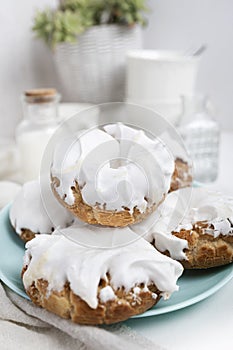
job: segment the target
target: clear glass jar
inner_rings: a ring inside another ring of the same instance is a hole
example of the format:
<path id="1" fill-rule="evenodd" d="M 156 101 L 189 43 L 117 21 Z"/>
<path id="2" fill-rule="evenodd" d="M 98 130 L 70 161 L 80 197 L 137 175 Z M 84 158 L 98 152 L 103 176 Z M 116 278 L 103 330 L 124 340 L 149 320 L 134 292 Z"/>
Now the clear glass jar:
<path id="1" fill-rule="evenodd" d="M 218 173 L 219 143 L 220 130 L 218 123 L 214 120 L 207 107 L 208 105 L 208 99 L 204 96 L 183 96 L 183 113 L 179 130 L 186 146 L 188 152 L 193 162 L 193 170 L 194 180 L 201 182 L 211 182 L 216 180 Z"/>
<path id="2" fill-rule="evenodd" d="M 24 120 L 19 124 L 16 130 L 16 140 L 19 152 L 19 160 L 21 177 L 23 182 L 29 181 L 35 179 L 39 176 L 42 157 L 47 144 L 51 136 L 55 130 L 58 124 L 58 104 L 60 100 L 60 96 L 55 89 L 36 89 L 26 91 L 24 95 L 22 96 Z"/>

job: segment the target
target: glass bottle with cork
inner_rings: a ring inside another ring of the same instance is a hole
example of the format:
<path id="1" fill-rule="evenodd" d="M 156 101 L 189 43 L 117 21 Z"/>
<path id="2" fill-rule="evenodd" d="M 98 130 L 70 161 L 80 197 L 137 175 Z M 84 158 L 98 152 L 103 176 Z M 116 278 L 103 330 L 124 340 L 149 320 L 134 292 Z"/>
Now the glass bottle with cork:
<path id="1" fill-rule="evenodd" d="M 18 126 L 16 130 L 16 140 L 19 152 L 20 173 L 21 173 L 22 182 L 29 181 L 38 178 L 40 171 L 41 161 L 47 144 L 51 136 L 54 132 L 58 124 L 58 104 L 60 100 L 60 96 L 55 89 L 49 89 L 39 89 L 27 90 L 22 97 L 24 119 Z"/>

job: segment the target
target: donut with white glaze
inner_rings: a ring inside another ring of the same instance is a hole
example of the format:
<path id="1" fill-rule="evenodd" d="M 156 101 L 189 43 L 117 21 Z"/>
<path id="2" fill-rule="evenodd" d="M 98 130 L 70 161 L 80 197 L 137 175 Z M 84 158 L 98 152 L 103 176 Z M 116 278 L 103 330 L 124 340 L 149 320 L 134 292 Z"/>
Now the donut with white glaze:
<path id="1" fill-rule="evenodd" d="M 89 224 L 97 224 L 116 227 L 126 226 L 141 221 L 163 201 L 171 186 L 171 178 L 174 171 L 174 158 L 163 143 L 146 135 L 144 131 L 127 126 L 121 123 L 105 125 L 103 128 L 97 128 L 84 131 L 69 140 L 65 140 L 59 144 L 55 150 L 51 169 L 52 189 L 61 203 L 80 219 Z"/>
<path id="2" fill-rule="evenodd" d="M 69 211 L 64 208 L 55 198 L 49 187 L 45 194 L 48 207 L 50 208 L 46 208 L 43 202 L 41 192 L 40 184 L 38 180 L 25 183 L 13 202 L 9 214 L 9 218 L 12 226 L 21 239 L 26 242 L 35 237 L 35 234 L 50 234 L 55 230 L 56 226 L 63 228 L 73 224 L 74 218 Z"/>
<path id="3" fill-rule="evenodd" d="M 184 267 L 188 269 L 201 269 L 225 265 L 233 262 L 233 199 L 228 198 L 217 192 L 210 191 L 204 188 L 185 188 L 170 193 L 154 215 L 153 214 L 143 222 L 131 227 L 132 229 L 154 245 L 158 250 L 181 262 Z"/>
<path id="4" fill-rule="evenodd" d="M 64 318 L 70 319 L 74 322 L 84 324 L 109 324 L 122 321 L 134 315 L 142 313 L 157 303 L 161 297 L 168 299 L 171 294 L 178 290 L 177 281 L 183 271 L 182 265 L 157 251 L 146 241 L 137 235 L 127 227 L 123 228 L 106 228 L 89 225 L 79 225 L 56 231 L 51 235 L 39 235 L 26 244 L 26 249 L 22 279 L 26 292 L 34 303 Z"/>

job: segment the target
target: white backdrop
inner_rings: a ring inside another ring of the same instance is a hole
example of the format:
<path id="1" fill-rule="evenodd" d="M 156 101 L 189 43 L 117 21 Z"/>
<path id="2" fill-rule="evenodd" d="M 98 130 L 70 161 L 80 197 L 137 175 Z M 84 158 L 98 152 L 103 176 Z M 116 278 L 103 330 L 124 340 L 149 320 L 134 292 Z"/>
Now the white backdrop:
<path id="1" fill-rule="evenodd" d="M 152 13 L 149 18 L 149 25 L 144 34 L 144 43 L 146 48 L 177 49 L 185 49 L 191 46 L 196 46 L 207 43 L 208 49 L 203 55 L 198 76 L 196 89 L 200 92 L 206 93 L 211 97 L 216 108 L 217 115 L 216 116 L 221 125 L 225 129 L 233 129 L 233 0 L 148 0 Z"/>
<path id="2" fill-rule="evenodd" d="M 184 49 L 204 43 L 208 45 L 208 49 L 202 59 L 197 82 L 197 91 L 209 94 L 217 108 L 217 118 L 224 129 L 233 129 L 233 0 L 149 0 L 148 2 L 152 12 L 148 15 L 149 25 L 144 32 L 144 47 L 156 49 Z M 26 0 L 22 1 L 12 0 L 3 3 L 0 10 L 0 116 L 0 135 L 14 136 L 15 126 L 22 116 L 20 101 L 20 93 L 27 88 L 46 86 L 58 86 L 52 62 L 52 55 L 48 48 L 41 42 L 34 39 L 30 29 L 32 22 L 32 18 L 36 8 L 42 8 L 46 5 L 52 6 L 56 5 L 56 0 Z"/>

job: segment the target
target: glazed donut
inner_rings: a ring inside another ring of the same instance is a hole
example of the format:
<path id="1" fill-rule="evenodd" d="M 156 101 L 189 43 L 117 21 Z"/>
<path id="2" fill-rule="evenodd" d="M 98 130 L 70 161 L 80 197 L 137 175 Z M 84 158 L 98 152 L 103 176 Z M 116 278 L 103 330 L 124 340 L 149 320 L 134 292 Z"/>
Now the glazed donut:
<path id="1" fill-rule="evenodd" d="M 181 158 L 177 157 L 175 160 L 175 169 L 173 173 L 171 183 L 170 192 L 174 191 L 178 189 L 188 187 L 192 185 L 192 169 L 191 164 L 187 161 Z"/>
<path id="2" fill-rule="evenodd" d="M 35 180 L 24 184 L 21 190 L 15 199 L 10 209 L 9 218 L 12 226 L 21 239 L 26 242 L 35 237 L 35 234 L 50 234 L 56 229 L 55 224 L 52 219 L 56 217 L 56 225 L 65 228 L 74 222 L 74 218 L 69 211 L 68 211 L 62 206 L 58 202 L 49 188 L 46 194 L 46 200 L 48 201 L 49 209 L 49 214 L 47 211 L 41 196 L 41 190 L 39 181 Z"/>
<path id="3" fill-rule="evenodd" d="M 64 318 L 70 319 L 74 322 L 82 324 L 109 324 L 122 321 L 134 315 L 142 313 L 158 302 L 161 297 L 167 299 L 173 292 L 178 290 L 177 280 L 183 271 L 182 265 L 157 251 L 146 241 L 138 236 L 127 227 L 123 228 L 104 228 L 91 225 L 80 225 L 67 228 L 49 235 L 39 235 L 26 244 L 26 248 L 22 278 L 26 292 L 34 303 Z"/>
<path id="4" fill-rule="evenodd" d="M 143 222 L 132 227 L 133 230 L 141 235 L 145 233 L 144 238 L 155 246 L 160 251 L 181 262 L 184 267 L 188 269 L 203 269 L 232 263 L 233 259 L 233 199 L 226 198 L 219 193 L 210 191 L 204 188 L 185 188 L 170 193 L 155 213 Z"/>
<path id="5" fill-rule="evenodd" d="M 143 131 L 125 125 L 121 123 L 105 125 L 102 129 L 96 128 L 81 132 L 78 136 L 60 143 L 55 150 L 51 169 L 52 189 L 61 203 L 80 219 L 89 224 L 97 224 L 116 227 L 126 226 L 141 221 L 159 205 L 164 199 L 169 190 L 171 183 L 171 177 L 174 171 L 174 158 L 168 151 L 163 143 L 148 137 Z"/>

